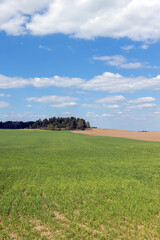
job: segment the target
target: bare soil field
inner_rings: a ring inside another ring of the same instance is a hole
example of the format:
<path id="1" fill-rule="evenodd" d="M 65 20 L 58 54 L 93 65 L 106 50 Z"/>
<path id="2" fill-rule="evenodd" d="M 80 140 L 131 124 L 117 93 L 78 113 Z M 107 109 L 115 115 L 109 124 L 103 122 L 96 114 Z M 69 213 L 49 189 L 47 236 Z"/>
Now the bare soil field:
<path id="1" fill-rule="evenodd" d="M 132 139 L 147 141 L 153 141 L 157 142 L 160 141 L 160 131 L 144 132 L 129 131 L 125 130 L 109 129 L 89 129 L 84 131 L 80 130 L 70 131 L 74 133 L 79 133 L 88 135 L 97 136 L 105 136 L 116 137 Z"/>

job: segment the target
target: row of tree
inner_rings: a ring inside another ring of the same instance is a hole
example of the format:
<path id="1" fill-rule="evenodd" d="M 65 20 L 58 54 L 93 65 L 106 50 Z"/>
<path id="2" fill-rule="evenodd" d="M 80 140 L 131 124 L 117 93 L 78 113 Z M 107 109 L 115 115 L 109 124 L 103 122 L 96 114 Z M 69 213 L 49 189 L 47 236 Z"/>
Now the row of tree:
<path id="1" fill-rule="evenodd" d="M 29 128 L 35 123 L 32 121 L 27 122 L 17 121 L 8 121 L 6 122 L 0 122 L 0 129 L 22 129 Z"/>
<path id="2" fill-rule="evenodd" d="M 90 128 L 90 123 L 85 121 L 84 119 L 76 118 L 72 117 L 64 118 L 60 117 L 56 118 L 57 117 L 53 117 L 51 118 L 42 120 L 40 119 L 34 122 L 35 121 L 21 122 L 23 121 L 17 122 L 14 121 L 0 122 L 0 129 L 23 129 L 27 128 L 34 129 L 42 129 L 55 130 L 59 130 L 63 129 L 70 130 L 79 129 L 83 130 L 86 128 Z"/>

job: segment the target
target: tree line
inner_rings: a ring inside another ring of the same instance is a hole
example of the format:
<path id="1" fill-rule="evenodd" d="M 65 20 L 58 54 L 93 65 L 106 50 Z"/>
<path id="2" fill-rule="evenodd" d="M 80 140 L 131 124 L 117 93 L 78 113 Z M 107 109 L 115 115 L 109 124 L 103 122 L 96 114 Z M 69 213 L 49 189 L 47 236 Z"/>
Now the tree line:
<path id="1" fill-rule="evenodd" d="M 65 118 L 63 117 L 53 117 L 51 118 L 42 120 L 40 119 L 36 121 L 30 121 L 26 122 L 20 121 L 14 121 L 0 122 L 0 129 L 27 129 L 25 128 L 33 129 L 37 129 L 56 130 L 60 130 L 64 129 L 67 130 L 71 130 L 78 129 L 83 130 L 87 128 L 90 128 L 90 123 L 85 121 L 84 119 L 72 117 L 68 118 L 70 117 Z"/>

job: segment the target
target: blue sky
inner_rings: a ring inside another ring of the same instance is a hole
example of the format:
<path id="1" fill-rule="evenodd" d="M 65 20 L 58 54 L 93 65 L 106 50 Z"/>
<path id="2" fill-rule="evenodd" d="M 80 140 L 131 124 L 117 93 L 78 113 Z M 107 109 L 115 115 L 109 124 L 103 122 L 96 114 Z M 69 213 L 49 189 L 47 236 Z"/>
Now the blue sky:
<path id="1" fill-rule="evenodd" d="M 111 1 L 101 0 L 97 1 L 85 0 L 20 0 L 1 0 L 0 6 L 0 121 L 17 120 L 27 121 L 48 118 L 54 116 L 70 116 L 81 117 L 89 121 L 91 125 L 103 128 L 113 128 L 131 130 L 160 130 L 160 63 L 159 59 L 160 29 L 160 4 L 158 0 L 141 2 L 136 0 Z"/>

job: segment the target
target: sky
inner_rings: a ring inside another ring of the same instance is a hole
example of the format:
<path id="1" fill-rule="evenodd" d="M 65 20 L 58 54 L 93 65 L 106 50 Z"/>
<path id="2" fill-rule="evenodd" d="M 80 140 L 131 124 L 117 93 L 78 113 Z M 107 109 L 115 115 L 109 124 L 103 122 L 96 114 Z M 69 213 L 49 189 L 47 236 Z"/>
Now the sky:
<path id="1" fill-rule="evenodd" d="M 25 121 L 41 119 L 52 117 L 79 117 L 89 121 L 92 127 L 132 130 L 137 131 L 160 131 L 160 13 L 160 0 L 147 0 L 143 1 L 135 0 L 43 0 L 0 0 L 0 121 Z"/>

